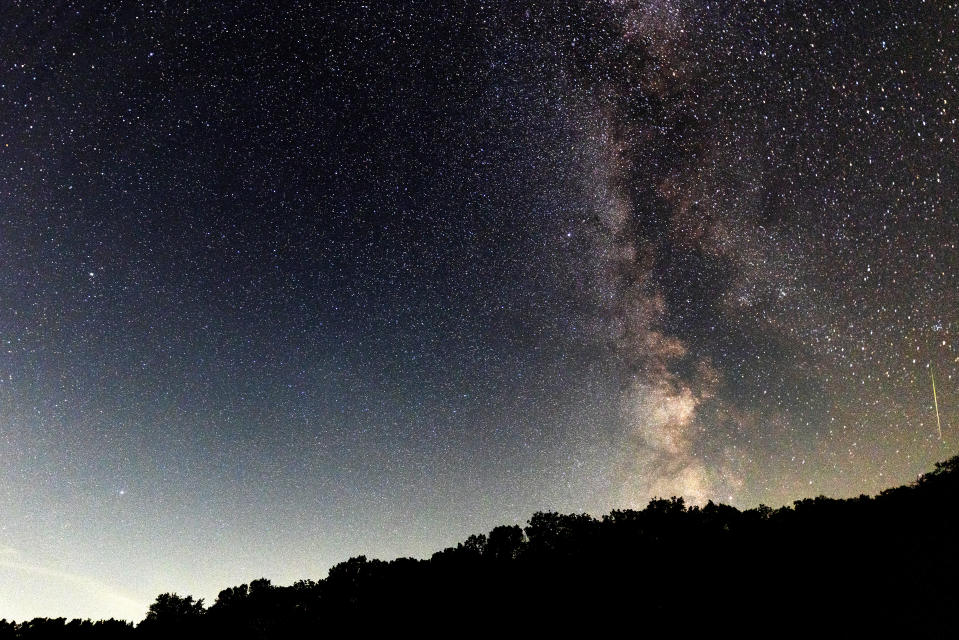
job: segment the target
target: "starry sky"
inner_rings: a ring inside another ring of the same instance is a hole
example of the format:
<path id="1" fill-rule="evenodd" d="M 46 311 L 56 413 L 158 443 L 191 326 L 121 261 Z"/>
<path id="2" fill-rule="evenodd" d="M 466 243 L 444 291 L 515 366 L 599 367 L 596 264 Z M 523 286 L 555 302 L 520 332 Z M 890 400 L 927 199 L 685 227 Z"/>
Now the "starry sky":
<path id="1" fill-rule="evenodd" d="M 264 576 L 279 584 L 316 577 L 351 555 L 419 557 L 499 524 L 522 523 L 537 509 L 600 514 L 671 494 L 750 507 L 819 495 L 850 496 L 904 483 L 956 452 L 959 425 L 959 5 L 944 0 L 865 2 L 719 2 L 698 0 L 408 1 L 314 3 L 8 2 L 0 13 L 0 617 L 142 617 L 157 594 L 168 590 L 213 600 L 220 589 Z"/>

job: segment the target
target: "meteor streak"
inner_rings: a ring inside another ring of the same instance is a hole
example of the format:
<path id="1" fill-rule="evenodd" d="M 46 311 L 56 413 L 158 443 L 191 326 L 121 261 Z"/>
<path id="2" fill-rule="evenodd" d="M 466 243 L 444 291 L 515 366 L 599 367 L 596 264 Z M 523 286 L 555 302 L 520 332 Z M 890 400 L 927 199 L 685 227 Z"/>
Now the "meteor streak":
<path id="1" fill-rule="evenodd" d="M 939 439 L 942 439 L 941 423 L 938 405 L 935 383 L 934 372 L 931 371 L 932 388 L 934 400 L 934 404 L 937 418 L 937 423 Z"/>

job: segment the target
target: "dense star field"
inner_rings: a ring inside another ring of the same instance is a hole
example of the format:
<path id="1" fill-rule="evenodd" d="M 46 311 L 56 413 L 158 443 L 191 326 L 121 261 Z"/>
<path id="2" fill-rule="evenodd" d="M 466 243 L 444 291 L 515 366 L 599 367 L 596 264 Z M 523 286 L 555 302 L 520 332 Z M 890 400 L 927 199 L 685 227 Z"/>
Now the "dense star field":
<path id="1" fill-rule="evenodd" d="M 348 556 L 421 556 L 498 524 L 525 521 L 534 510 L 600 513 L 674 495 L 750 507 L 819 495 L 850 496 L 904 483 L 957 451 L 959 422 L 959 4 L 946 2 L 705 2 L 697 0 L 462 1 L 241 4 L 8 2 L 0 16 L 0 619 L 63 615 L 141 619 L 158 592 L 174 591 L 212 600 L 220 588 L 266 575 L 278 584 L 314 577 Z"/>

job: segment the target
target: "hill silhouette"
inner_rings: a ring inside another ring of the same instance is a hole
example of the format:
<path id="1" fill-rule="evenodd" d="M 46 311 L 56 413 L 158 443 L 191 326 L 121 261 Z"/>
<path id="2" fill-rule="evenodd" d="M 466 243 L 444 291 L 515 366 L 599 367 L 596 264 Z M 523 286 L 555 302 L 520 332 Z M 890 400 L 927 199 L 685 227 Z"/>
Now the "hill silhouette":
<path id="1" fill-rule="evenodd" d="M 956 510 L 959 505 L 959 456 L 942 463 L 910 485 L 849 499 L 809 498 L 775 510 L 765 506 L 743 511 L 721 503 L 689 508 L 682 498 L 654 499 L 643 511 L 616 510 L 599 519 L 583 514 L 535 513 L 526 526 L 500 526 L 422 559 L 371 560 L 361 555 L 332 567 L 326 579 L 278 587 L 265 578 L 223 590 L 210 606 L 189 596 L 161 594 L 138 626 L 115 620 L 97 622 L 40 618 L 18 624 L 0 620 L 0 638 L 290 638 L 342 631 L 408 630 L 470 636 L 482 629 L 496 634 L 580 627 L 627 629 L 637 634 L 668 631 L 685 635 L 697 629 L 735 629 L 741 635 L 787 635 L 803 627 L 828 634 L 867 629 L 918 636 L 955 634 L 959 595 L 956 584 L 959 550 Z"/>

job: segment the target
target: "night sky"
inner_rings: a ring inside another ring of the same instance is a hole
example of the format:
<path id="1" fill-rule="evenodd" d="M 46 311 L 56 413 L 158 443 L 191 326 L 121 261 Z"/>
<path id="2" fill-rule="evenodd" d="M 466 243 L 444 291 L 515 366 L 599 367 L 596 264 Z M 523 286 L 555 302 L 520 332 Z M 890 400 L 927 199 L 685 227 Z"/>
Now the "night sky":
<path id="1" fill-rule="evenodd" d="M 157 593 L 173 591 L 213 600 L 220 589 L 264 576 L 279 584 L 316 577 L 351 555 L 421 557 L 495 525 L 525 521 L 536 509 L 600 514 L 673 494 L 746 508 L 818 495 L 851 496 L 905 483 L 956 452 L 959 428 L 959 4 L 947 2 L 705 2 L 701 0 L 459 1 L 446 2 L 222 3 L 5 2 L 0 22 L 0 617 L 66 616 L 142 618 Z"/>

